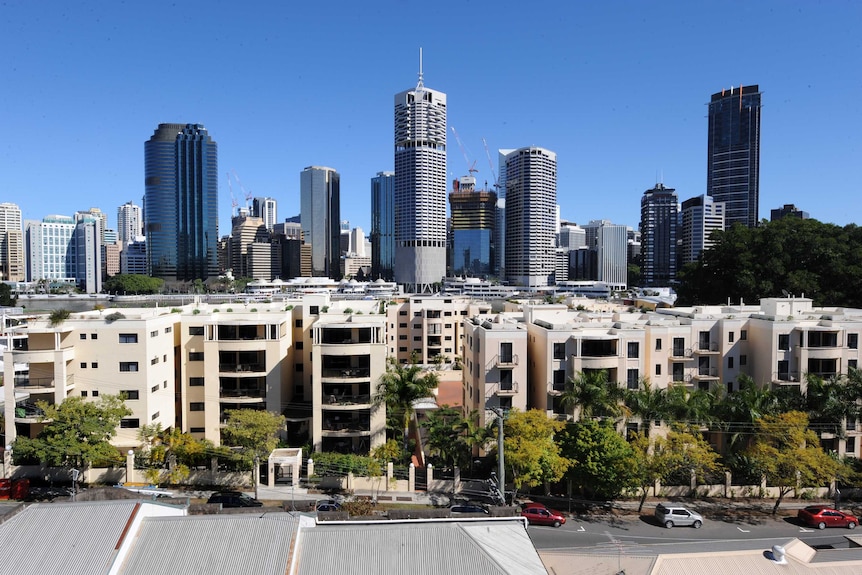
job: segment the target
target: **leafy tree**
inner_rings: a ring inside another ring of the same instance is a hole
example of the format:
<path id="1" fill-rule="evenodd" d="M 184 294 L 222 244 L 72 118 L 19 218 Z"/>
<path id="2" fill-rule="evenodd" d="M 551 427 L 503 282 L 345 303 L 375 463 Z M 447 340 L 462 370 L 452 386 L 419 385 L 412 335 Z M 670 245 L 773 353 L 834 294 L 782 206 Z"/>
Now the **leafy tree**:
<path id="1" fill-rule="evenodd" d="M 756 422 L 756 435 L 753 443 L 746 453 L 757 470 L 780 490 L 773 509 L 775 515 L 784 497 L 799 485 L 806 486 L 822 485 L 834 478 L 838 469 L 838 463 L 820 448 L 817 434 L 808 428 L 808 416 L 802 412 L 795 411 L 774 415 L 767 415 Z"/>
<path id="2" fill-rule="evenodd" d="M 392 358 L 389 363 L 386 371 L 381 377 L 377 386 L 377 391 L 374 401 L 374 406 L 385 405 L 387 412 L 387 426 L 390 432 L 394 432 L 392 425 L 396 418 L 403 426 L 403 444 L 406 452 L 408 448 L 409 428 L 411 419 L 415 419 L 414 403 L 418 400 L 431 396 L 433 391 L 438 385 L 438 377 L 436 373 L 425 370 L 414 361 L 407 365 L 401 365 Z"/>
<path id="3" fill-rule="evenodd" d="M 837 305 L 862 308 L 862 228 L 852 224 L 842 227 L 813 220 L 788 217 L 762 224 L 754 229 L 737 224 L 728 230 L 712 232 L 713 246 L 701 253 L 697 262 L 686 264 L 678 275 L 679 284 L 677 292 L 680 304 L 719 303 L 731 300 L 757 301 L 762 298 L 780 296 L 783 291 L 812 298 L 816 305 Z"/>
<path id="4" fill-rule="evenodd" d="M 775 395 L 767 388 L 758 386 L 750 376 L 740 375 L 738 379 L 739 389 L 735 392 L 725 394 L 714 406 L 714 417 L 720 428 L 728 434 L 728 446 L 731 452 L 739 452 L 744 450 L 750 440 L 755 423 L 764 416 L 779 413 L 781 407 Z"/>
<path id="5" fill-rule="evenodd" d="M 10 285 L 2 282 L 0 282 L 0 306 L 8 307 L 11 306 L 15 306 L 17 302 L 17 297 L 12 292 Z"/>
<path id="6" fill-rule="evenodd" d="M 571 481 L 578 491 L 588 497 L 609 500 L 619 497 L 625 490 L 637 487 L 636 464 L 636 455 L 629 443 L 617 432 L 612 423 L 592 420 L 567 423 L 558 438 L 562 453 L 571 463 L 565 477 Z"/>
<path id="7" fill-rule="evenodd" d="M 565 388 L 560 397 L 560 405 L 567 410 L 572 410 L 572 414 L 575 415 L 575 408 L 579 408 L 578 418 L 583 419 L 595 417 L 617 417 L 624 413 L 624 406 L 622 402 L 624 398 L 624 391 L 614 382 L 609 382 L 607 370 L 592 370 L 579 372 L 567 380 Z"/>
<path id="8" fill-rule="evenodd" d="M 406 460 L 406 455 L 397 441 L 389 438 L 385 443 L 374 448 L 371 453 L 371 457 L 382 463 L 395 462 L 400 462 Z"/>
<path id="9" fill-rule="evenodd" d="M 805 402 L 809 417 L 810 427 L 819 433 L 829 432 L 841 435 L 845 432 L 845 421 L 858 419 L 860 412 L 860 406 L 857 400 L 862 394 L 862 382 L 858 381 L 858 369 L 855 374 L 837 376 L 826 379 L 810 374 L 806 375 L 807 383 L 805 397 Z"/>
<path id="10" fill-rule="evenodd" d="M 222 444 L 241 448 L 242 456 L 247 466 L 251 466 L 255 457 L 266 458 L 278 445 L 278 432 L 283 429 L 285 422 L 285 416 L 264 410 L 244 409 L 226 410 L 227 420 L 221 432 Z"/>
<path id="11" fill-rule="evenodd" d="M 427 431 L 426 443 L 431 452 L 445 465 L 460 466 L 469 456 L 463 434 L 465 423 L 464 417 L 459 409 L 444 406 L 429 413 L 426 420 L 423 424 Z"/>
<path id="12" fill-rule="evenodd" d="M 667 418 L 668 409 L 667 394 L 666 390 L 651 385 L 648 379 L 641 379 L 638 389 L 625 391 L 625 404 L 631 415 L 639 417 L 644 425 L 645 434 L 649 436 L 654 421 L 660 421 Z"/>
<path id="13" fill-rule="evenodd" d="M 60 308 L 53 311 L 49 314 L 49 323 L 51 327 L 55 327 L 61 325 L 64 321 L 70 317 L 71 313 L 69 310 L 64 309 Z"/>
<path id="14" fill-rule="evenodd" d="M 163 287 L 164 281 L 161 279 L 139 274 L 119 274 L 108 278 L 104 284 L 104 291 L 111 293 L 134 294 L 152 294 L 159 293 Z"/>
<path id="15" fill-rule="evenodd" d="M 638 433 L 633 436 L 631 444 L 635 457 L 635 464 L 633 468 L 634 481 L 641 494 L 638 511 L 641 512 L 650 488 L 654 486 L 657 481 L 661 480 L 667 471 L 669 463 L 669 453 L 663 449 L 663 438 L 656 438 L 652 443 L 649 436 L 643 433 Z"/>
<path id="16" fill-rule="evenodd" d="M 524 487 L 534 487 L 541 484 L 559 481 L 570 466 L 570 462 L 561 452 L 560 446 L 555 440 L 555 435 L 564 427 L 565 423 L 548 417 L 544 410 L 530 410 L 523 412 L 513 408 L 506 418 L 504 424 L 504 460 L 507 468 L 512 471 L 515 490 L 519 490 Z"/>
<path id="17" fill-rule="evenodd" d="M 214 455 L 231 458 L 232 453 L 228 447 L 217 447 L 209 440 L 197 438 L 176 428 L 164 430 L 160 424 L 143 425 L 138 432 L 142 445 L 138 452 L 139 461 L 145 466 L 148 480 L 153 483 L 181 483 L 189 476 L 191 467 L 199 465 Z"/>
<path id="18" fill-rule="evenodd" d="M 690 389 L 684 385 L 674 385 L 667 389 L 666 402 L 666 414 L 669 421 L 690 424 L 707 425 L 712 419 L 711 415 L 713 411 L 714 397 L 710 392 L 699 389 Z"/>
<path id="19" fill-rule="evenodd" d="M 80 397 L 69 397 L 59 404 L 51 404 L 41 401 L 36 403 L 44 412 L 43 419 L 47 424 L 35 439 L 19 436 L 14 445 L 14 456 L 17 461 L 37 460 L 47 465 L 78 468 L 97 463 L 118 463 L 124 459 L 118 450 L 110 443 L 122 418 L 132 413 L 119 395 L 101 395 L 98 401 L 87 401 Z"/>

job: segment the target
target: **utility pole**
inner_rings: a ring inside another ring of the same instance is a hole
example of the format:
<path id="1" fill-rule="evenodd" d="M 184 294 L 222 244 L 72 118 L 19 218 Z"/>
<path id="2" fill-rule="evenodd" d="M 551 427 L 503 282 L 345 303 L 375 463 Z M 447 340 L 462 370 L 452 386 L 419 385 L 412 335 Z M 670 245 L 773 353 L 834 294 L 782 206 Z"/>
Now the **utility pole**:
<path id="1" fill-rule="evenodd" d="M 498 489 L 505 505 L 505 474 L 504 451 L 504 430 L 503 425 L 504 421 L 503 417 L 504 413 L 502 409 L 498 407 L 492 409 L 497 416 L 498 432 L 498 472 L 497 476 L 498 484 Z"/>
<path id="2" fill-rule="evenodd" d="M 260 459 L 259 455 L 255 455 L 254 460 L 254 466 L 253 475 L 255 494 L 255 499 L 258 499 L 259 472 L 260 470 Z"/>

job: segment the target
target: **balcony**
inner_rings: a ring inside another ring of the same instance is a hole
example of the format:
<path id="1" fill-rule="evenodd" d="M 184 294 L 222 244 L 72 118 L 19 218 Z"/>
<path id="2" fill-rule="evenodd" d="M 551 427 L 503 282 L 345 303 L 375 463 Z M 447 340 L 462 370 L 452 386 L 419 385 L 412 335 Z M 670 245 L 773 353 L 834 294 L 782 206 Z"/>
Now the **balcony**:
<path id="1" fill-rule="evenodd" d="M 350 437 L 366 435 L 370 435 L 370 414 L 367 412 L 347 417 L 338 414 L 330 415 L 325 414 L 322 421 L 322 435 L 330 437 Z"/>
<path id="2" fill-rule="evenodd" d="M 506 355 L 496 355 L 494 365 L 497 367 L 508 367 L 517 366 L 519 363 L 519 358 L 517 354 L 510 354 Z"/>
<path id="3" fill-rule="evenodd" d="M 220 402 L 237 403 L 262 403 L 266 401 L 266 390 L 258 388 L 241 389 L 229 388 L 221 388 L 220 392 Z"/>
<path id="4" fill-rule="evenodd" d="M 714 367 L 699 367 L 693 376 L 693 379 L 700 380 L 705 380 L 718 379 L 718 369 Z"/>
<path id="5" fill-rule="evenodd" d="M 565 382 L 561 382 L 557 383 L 547 383 L 547 390 L 548 394 L 554 396 L 558 396 L 562 394 L 565 390 Z"/>
<path id="6" fill-rule="evenodd" d="M 234 364 L 228 363 L 226 364 L 219 364 L 219 372 L 226 373 L 261 373 L 266 371 L 265 365 L 256 363 Z"/>
<path id="7" fill-rule="evenodd" d="M 323 395 L 323 408 L 329 410 L 347 409 L 346 410 L 360 408 L 358 407 L 366 408 L 371 405 L 371 394 L 345 394 L 337 395 L 333 393 Z"/>
<path id="8" fill-rule="evenodd" d="M 218 341 L 245 341 L 266 340 L 266 325 L 229 325 L 221 324 L 217 326 L 217 337 Z"/>
<path id="9" fill-rule="evenodd" d="M 772 373 L 772 382 L 784 385 L 788 384 L 793 385 L 797 385 L 801 380 L 801 374 L 797 371 L 780 371 Z"/>
<path id="10" fill-rule="evenodd" d="M 54 393 L 56 384 L 56 377 L 33 378 L 25 375 L 20 375 L 15 377 L 14 384 L 15 388 L 32 394 L 49 393 Z M 73 375 L 67 375 L 65 387 L 67 392 L 75 387 Z"/>
<path id="11" fill-rule="evenodd" d="M 518 382 L 509 382 L 507 383 L 500 383 L 492 384 L 491 395 L 504 396 L 512 396 L 517 395 L 519 388 Z"/>
<path id="12" fill-rule="evenodd" d="M 679 347 L 673 346 L 671 353 L 671 358 L 676 359 L 688 359 L 692 358 L 693 354 L 693 350 L 690 348 Z"/>
<path id="13" fill-rule="evenodd" d="M 321 368 L 321 377 L 322 381 L 331 382 L 349 382 L 358 379 L 370 379 L 370 368 L 364 367 L 353 367 L 349 368 Z"/>
<path id="14" fill-rule="evenodd" d="M 719 354 L 719 342 L 701 342 L 698 346 L 693 352 L 694 354 L 699 355 L 704 355 Z"/>

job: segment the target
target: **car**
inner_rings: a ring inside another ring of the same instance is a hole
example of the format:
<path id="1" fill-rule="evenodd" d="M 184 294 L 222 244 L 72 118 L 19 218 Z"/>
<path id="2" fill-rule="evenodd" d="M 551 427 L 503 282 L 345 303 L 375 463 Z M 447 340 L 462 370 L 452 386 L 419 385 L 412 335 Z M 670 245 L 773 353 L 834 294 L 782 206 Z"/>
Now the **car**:
<path id="1" fill-rule="evenodd" d="M 555 527 L 559 527 L 565 523 L 566 519 L 561 512 L 548 508 L 543 505 L 533 505 L 531 504 L 523 508 L 521 512 L 521 516 L 526 518 L 529 524 L 542 525 L 546 525 Z"/>
<path id="2" fill-rule="evenodd" d="M 488 510 L 483 507 L 478 505 L 466 504 L 458 504 L 450 506 L 449 510 L 451 515 L 468 514 L 477 514 L 486 515 L 489 513 Z"/>
<path id="3" fill-rule="evenodd" d="M 688 509 L 682 506 L 668 503 L 658 504 L 655 510 L 655 516 L 659 523 L 667 528 L 671 528 L 675 526 L 690 526 L 698 530 L 703 524 L 703 517 L 699 514 Z"/>
<path id="4" fill-rule="evenodd" d="M 319 512 L 333 512 L 340 511 L 341 507 L 339 503 L 332 499 L 325 499 L 317 501 L 315 506 L 315 510 Z"/>
<path id="5" fill-rule="evenodd" d="M 833 508 L 819 505 L 805 507 L 797 512 L 797 518 L 804 524 L 822 529 L 829 527 L 846 527 L 853 530 L 859 523 L 858 517 L 842 512 Z"/>
<path id="6" fill-rule="evenodd" d="M 237 508 L 260 507 L 264 504 L 262 502 L 244 493 L 235 491 L 214 492 L 206 502 L 210 504 L 221 504 L 223 508 Z"/>

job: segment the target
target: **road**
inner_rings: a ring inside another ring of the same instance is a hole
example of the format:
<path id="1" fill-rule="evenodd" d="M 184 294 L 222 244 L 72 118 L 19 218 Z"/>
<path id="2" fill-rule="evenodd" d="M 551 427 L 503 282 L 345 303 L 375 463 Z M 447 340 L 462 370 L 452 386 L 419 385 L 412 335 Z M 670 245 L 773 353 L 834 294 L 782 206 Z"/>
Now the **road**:
<path id="1" fill-rule="evenodd" d="M 707 519 L 700 530 L 687 527 L 663 528 L 649 516 L 633 517 L 590 519 L 578 517 L 570 518 L 565 525 L 557 529 L 552 527 L 532 526 L 528 528 L 531 539 L 538 550 L 569 550 L 576 549 L 581 552 L 640 554 L 650 555 L 683 551 L 735 549 L 751 547 L 769 549 L 772 545 L 785 542 L 792 538 L 798 538 L 812 546 L 848 547 L 845 535 L 856 534 L 862 535 L 862 531 L 837 528 L 822 530 L 800 526 L 793 518 L 761 519 L 750 522 L 715 521 Z"/>

